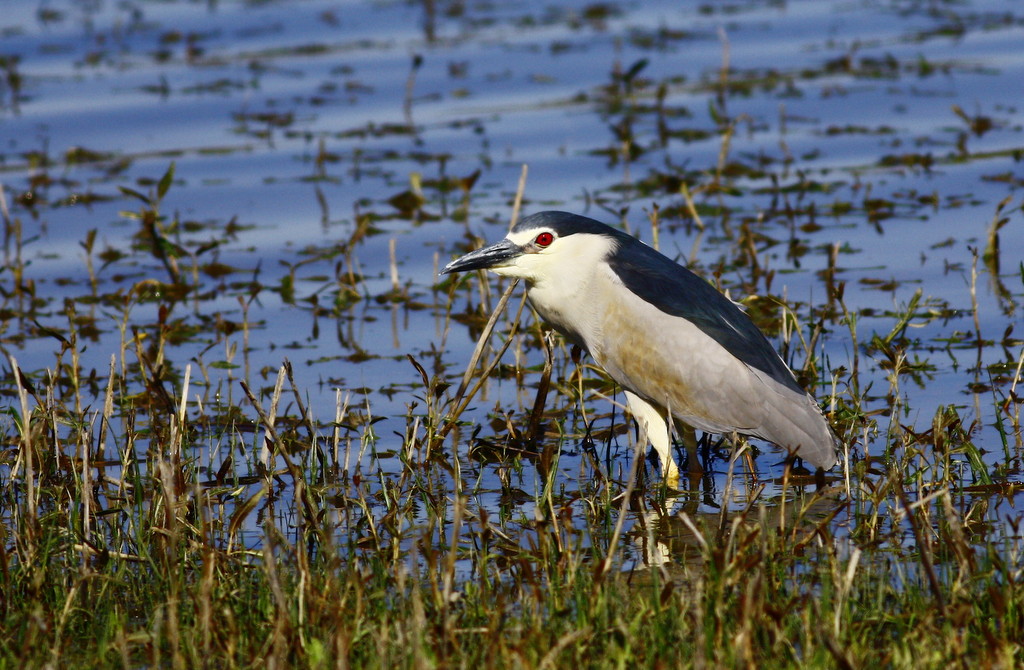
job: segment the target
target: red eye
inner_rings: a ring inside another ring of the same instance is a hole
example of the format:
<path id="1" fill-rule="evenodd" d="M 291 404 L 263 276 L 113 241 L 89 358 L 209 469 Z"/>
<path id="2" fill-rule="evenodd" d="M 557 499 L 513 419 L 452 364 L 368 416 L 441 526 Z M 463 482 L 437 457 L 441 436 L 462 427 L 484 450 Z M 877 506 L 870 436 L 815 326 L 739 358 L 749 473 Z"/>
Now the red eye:
<path id="1" fill-rule="evenodd" d="M 552 233 L 548 232 L 541 232 L 535 239 L 535 244 L 540 247 L 547 247 L 554 241 L 554 237 Z"/>

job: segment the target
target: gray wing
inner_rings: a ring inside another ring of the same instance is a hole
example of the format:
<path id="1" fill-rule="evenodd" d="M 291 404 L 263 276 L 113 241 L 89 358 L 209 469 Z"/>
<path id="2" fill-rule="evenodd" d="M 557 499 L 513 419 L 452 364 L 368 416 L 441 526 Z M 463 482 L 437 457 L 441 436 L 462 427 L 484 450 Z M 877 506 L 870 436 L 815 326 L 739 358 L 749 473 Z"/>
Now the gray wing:
<path id="1" fill-rule="evenodd" d="M 781 384 L 802 394 L 806 393 L 796 382 L 791 372 L 773 347 L 745 313 L 710 284 L 689 270 L 634 239 L 624 236 L 620 249 L 609 260 L 615 272 L 627 287 L 647 302 L 664 312 L 690 321 L 734 356 L 749 366 L 756 368 Z"/>

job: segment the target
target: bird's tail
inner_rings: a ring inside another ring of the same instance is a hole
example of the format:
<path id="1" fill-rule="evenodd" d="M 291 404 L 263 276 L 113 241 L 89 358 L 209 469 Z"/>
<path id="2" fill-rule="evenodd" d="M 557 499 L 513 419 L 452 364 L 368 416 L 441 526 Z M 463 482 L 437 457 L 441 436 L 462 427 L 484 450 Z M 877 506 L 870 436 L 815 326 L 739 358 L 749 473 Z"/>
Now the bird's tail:
<path id="1" fill-rule="evenodd" d="M 790 395 L 783 411 L 769 411 L 765 417 L 765 425 L 755 434 L 785 449 L 791 454 L 801 458 L 814 466 L 828 470 L 838 462 L 840 443 L 813 398 L 806 394 L 795 403 L 791 397 L 795 394 L 787 389 L 786 393 Z"/>

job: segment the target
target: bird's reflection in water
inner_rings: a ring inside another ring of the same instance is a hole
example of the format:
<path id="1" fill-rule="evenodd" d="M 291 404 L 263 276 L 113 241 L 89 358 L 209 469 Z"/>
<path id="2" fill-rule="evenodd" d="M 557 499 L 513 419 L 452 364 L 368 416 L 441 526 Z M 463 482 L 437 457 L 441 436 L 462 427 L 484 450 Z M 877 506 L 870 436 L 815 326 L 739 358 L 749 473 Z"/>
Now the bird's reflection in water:
<path id="1" fill-rule="evenodd" d="M 726 472 L 716 471 L 709 460 L 704 460 L 702 468 L 685 468 L 685 487 L 678 490 L 669 489 L 658 482 L 646 482 L 647 486 L 639 486 L 631 497 L 630 509 L 636 520 L 629 534 L 637 553 L 637 560 L 632 569 L 660 569 L 683 576 L 693 570 L 703 570 L 708 553 L 717 545 L 725 544 L 739 525 L 784 530 L 794 537 L 806 537 L 817 529 L 822 520 L 831 517 L 841 502 L 841 487 L 829 486 L 787 463 L 783 475 L 775 480 L 761 481 L 749 465 L 753 461 L 746 458 L 749 446 L 743 445 L 733 450 Z"/>

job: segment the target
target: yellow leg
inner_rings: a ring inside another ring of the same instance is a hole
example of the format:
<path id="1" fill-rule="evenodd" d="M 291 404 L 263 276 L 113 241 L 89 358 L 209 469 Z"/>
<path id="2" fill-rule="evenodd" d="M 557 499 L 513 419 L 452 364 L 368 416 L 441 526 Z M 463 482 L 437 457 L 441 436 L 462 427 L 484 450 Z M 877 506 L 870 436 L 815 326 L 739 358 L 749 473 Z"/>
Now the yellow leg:
<path id="1" fill-rule="evenodd" d="M 687 453 L 687 473 L 690 485 L 690 490 L 698 490 L 704 473 L 703 468 L 700 462 L 698 452 L 698 445 L 695 429 L 688 425 L 683 424 L 681 428 L 680 432 L 685 449 Z"/>

